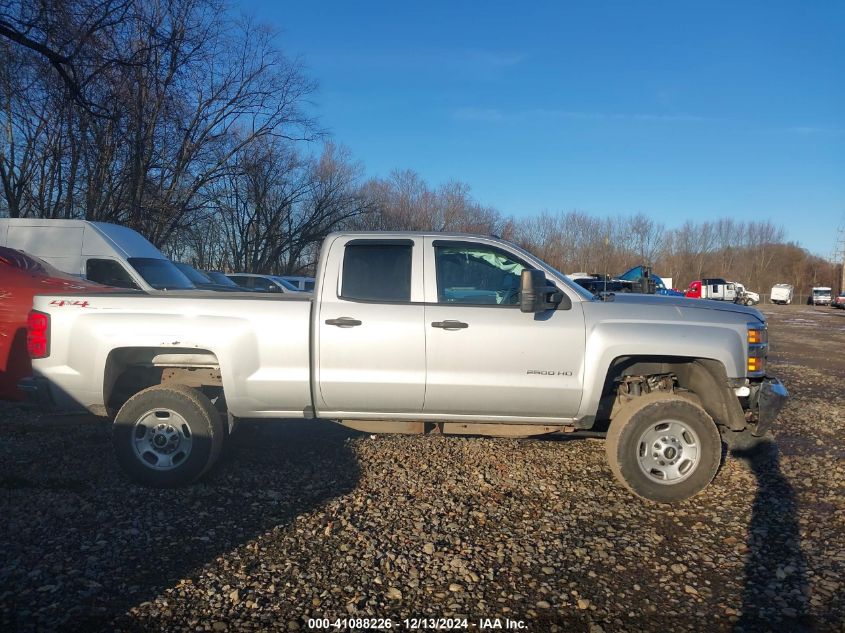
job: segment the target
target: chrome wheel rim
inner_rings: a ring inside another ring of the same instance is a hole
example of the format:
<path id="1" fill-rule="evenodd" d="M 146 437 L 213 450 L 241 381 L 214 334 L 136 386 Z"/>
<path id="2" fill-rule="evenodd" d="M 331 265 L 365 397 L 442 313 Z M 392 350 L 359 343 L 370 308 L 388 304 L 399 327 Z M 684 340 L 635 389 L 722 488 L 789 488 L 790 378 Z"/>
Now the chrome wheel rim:
<path id="1" fill-rule="evenodd" d="M 144 413 L 133 426 L 132 443 L 135 456 L 145 466 L 154 470 L 163 471 L 172 470 L 182 465 L 190 455 L 193 442 L 193 436 L 187 421 L 177 412 L 164 408 L 157 408 Z"/>
<path id="2" fill-rule="evenodd" d="M 687 423 L 677 420 L 663 420 L 650 425 L 641 435 L 637 444 L 637 461 L 642 472 L 652 481 L 666 485 L 674 485 L 690 477 L 696 470 L 700 460 L 701 450 L 699 437 Z"/>

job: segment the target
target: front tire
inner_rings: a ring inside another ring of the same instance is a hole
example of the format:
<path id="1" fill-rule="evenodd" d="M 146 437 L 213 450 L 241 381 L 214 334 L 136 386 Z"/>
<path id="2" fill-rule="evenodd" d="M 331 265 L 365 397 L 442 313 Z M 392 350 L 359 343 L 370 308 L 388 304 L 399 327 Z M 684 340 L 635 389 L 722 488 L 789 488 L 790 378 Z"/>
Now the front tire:
<path id="1" fill-rule="evenodd" d="M 114 448 L 119 464 L 135 482 L 148 486 L 166 488 L 184 485 L 197 480 L 213 466 L 221 452 L 225 430 L 220 414 L 208 398 L 198 390 L 180 385 L 157 385 L 135 394 L 122 406 L 114 420 L 112 438 Z"/>
<path id="2" fill-rule="evenodd" d="M 619 481 L 633 493 L 648 500 L 663 503 L 674 503 L 693 496 L 703 490 L 713 479 L 720 465 L 722 450 L 720 435 L 712 418 L 698 405 L 689 399 L 672 394 L 654 394 L 636 399 L 622 408 L 611 422 L 606 441 L 606 453 L 611 470 Z"/>

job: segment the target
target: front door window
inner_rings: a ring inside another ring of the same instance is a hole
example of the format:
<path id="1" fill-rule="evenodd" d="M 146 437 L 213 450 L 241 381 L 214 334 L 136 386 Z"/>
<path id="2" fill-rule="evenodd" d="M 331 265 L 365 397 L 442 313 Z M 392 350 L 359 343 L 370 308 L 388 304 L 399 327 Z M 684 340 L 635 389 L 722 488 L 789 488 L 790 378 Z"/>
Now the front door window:
<path id="1" fill-rule="evenodd" d="M 513 306 L 519 304 L 519 297 L 521 274 L 528 266 L 501 250 L 479 245 L 452 245 L 435 243 L 435 259 L 438 293 L 438 303 L 472 305 L 496 305 Z"/>

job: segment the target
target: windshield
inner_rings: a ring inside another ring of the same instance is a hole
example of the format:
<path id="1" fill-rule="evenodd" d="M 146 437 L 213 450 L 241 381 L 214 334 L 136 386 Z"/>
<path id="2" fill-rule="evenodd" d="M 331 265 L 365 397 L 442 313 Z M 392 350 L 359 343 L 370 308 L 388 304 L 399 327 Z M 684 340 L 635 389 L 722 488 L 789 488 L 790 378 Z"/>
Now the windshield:
<path id="1" fill-rule="evenodd" d="M 193 284 L 207 284 L 213 282 L 206 275 L 189 265 L 184 263 L 173 262 L 174 264 Z"/>
<path id="2" fill-rule="evenodd" d="M 272 279 L 287 290 L 296 292 L 298 289 L 297 287 L 288 281 L 281 277 L 277 276 L 268 276 Z"/>
<path id="3" fill-rule="evenodd" d="M 816 296 L 820 296 L 827 295 L 831 294 L 831 289 L 827 288 L 815 288 L 817 289 L 813 289 L 813 295 Z"/>
<path id="4" fill-rule="evenodd" d="M 179 289 L 195 289 L 194 285 L 170 260 L 155 258 L 129 258 L 128 262 L 150 286 L 158 290 Z"/>

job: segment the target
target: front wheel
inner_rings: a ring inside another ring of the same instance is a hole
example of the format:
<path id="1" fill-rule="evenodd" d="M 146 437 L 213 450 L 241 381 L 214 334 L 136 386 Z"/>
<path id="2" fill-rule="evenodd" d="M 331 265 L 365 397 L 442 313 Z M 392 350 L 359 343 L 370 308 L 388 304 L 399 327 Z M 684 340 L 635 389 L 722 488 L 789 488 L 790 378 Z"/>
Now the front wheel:
<path id="1" fill-rule="evenodd" d="M 131 397 L 121 408 L 114 420 L 112 438 L 117 460 L 130 477 L 139 484 L 157 487 L 174 487 L 190 483 L 200 478 L 216 461 L 221 451 L 225 430 L 219 412 L 207 397 L 199 391 L 182 385 L 158 385 L 144 390 Z"/>
<path id="2" fill-rule="evenodd" d="M 686 398 L 670 394 L 645 396 L 624 406 L 611 422 L 606 441 L 606 452 L 611 470 L 623 485 L 639 496 L 655 502 L 672 503 L 691 497 L 703 490 L 713 479 L 721 462 L 722 447 L 719 432 L 712 418 L 698 405 Z"/>

